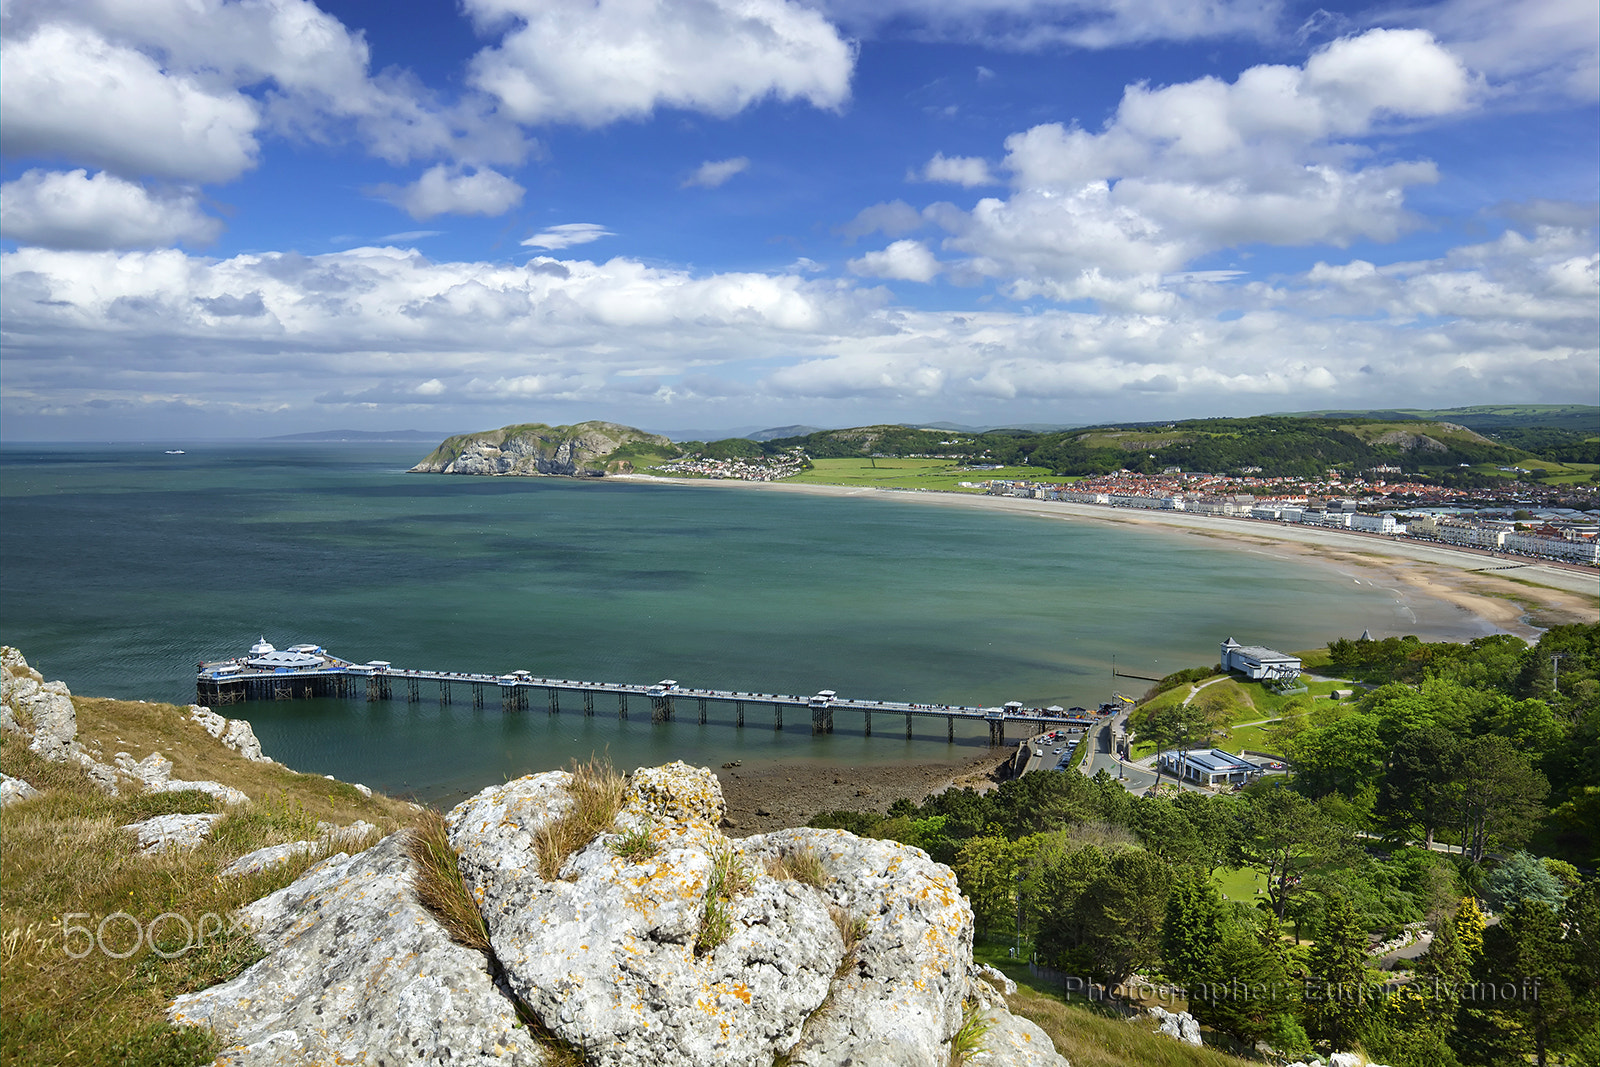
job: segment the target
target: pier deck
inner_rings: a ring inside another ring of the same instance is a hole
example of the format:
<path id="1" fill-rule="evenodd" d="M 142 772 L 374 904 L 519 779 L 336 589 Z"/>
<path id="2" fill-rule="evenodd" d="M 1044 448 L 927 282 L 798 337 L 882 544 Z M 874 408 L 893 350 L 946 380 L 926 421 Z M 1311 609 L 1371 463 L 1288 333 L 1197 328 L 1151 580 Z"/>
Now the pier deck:
<path id="1" fill-rule="evenodd" d="M 630 697 L 648 700 L 653 722 L 674 720 L 679 702 L 693 700 L 701 723 L 705 723 L 708 702 L 734 705 L 737 726 L 743 727 L 749 705 L 771 708 L 774 728 L 782 728 L 784 709 L 800 708 L 810 711 L 813 733 L 832 733 L 835 712 L 861 712 L 870 737 L 874 713 L 906 716 L 906 737 L 911 736 L 913 718 L 943 718 L 951 740 L 957 720 L 988 723 L 991 744 L 1004 744 L 1006 723 L 1085 729 L 1099 720 L 1084 709 L 1031 708 L 1015 701 L 999 706 L 970 706 L 841 697 L 826 689 L 812 696 L 688 687 L 669 679 L 653 684 L 643 684 L 549 678 L 521 670 L 501 674 L 397 668 L 381 660 L 360 664 L 336 657 L 315 646 L 294 646 L 287 655 L 262 644 L 267 652 L 199 665 L 196 680 L 196 702 L 214 706 L 254 700 L 278 700 L 332 697 L 420 701 L 423 682 L 436 689 L 440 706 L 454 702 L 457 686 L 481 709 L 491 692 L 504 711 L 528 710 L 532 693 L 543 692 L 550 714 L 560 713 L 562 695 L 581 697 L 584 715 L 593 715 L 596 695 L 616 698 L 619 718 L 628 718 Z M 272 665 L 274 657 L 298 660 L 292 665 Z"/>

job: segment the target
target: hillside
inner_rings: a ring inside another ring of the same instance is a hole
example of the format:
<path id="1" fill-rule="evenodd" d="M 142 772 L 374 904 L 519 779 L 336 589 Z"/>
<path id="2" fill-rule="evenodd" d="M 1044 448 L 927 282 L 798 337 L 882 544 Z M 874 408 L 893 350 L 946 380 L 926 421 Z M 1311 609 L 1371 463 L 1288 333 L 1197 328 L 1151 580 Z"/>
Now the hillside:
<path id="1" fill-rule="evenodd" d="M 1047 991 L 1017 988 L 973 959 L 971 911 L 950 870 L 911 847 L 804 828 L 729 840 L 718 829 L 724 810 L 715 775 L 679 764 L 620 775 L 601 762 L 492 785 L 446 817 L 331 778 L 296 773 L 263 756 L 248 724 L 193 707 L 72 696 L 7 647 L 0 652 L 6 862 L 2 871 L 5 981 L 0 990 L 0 1061 L 197 1067 L 222 1053 L 234 1065 L 375 1061 L 522 1065 L 883 1062 L 891 1046 L 908 1066 L 977 1061 L 1001 1067 L 1064 1067 L 1045 1035 L 1092 1067 L 1226 1067 L 1244 1062 L 1153 1033 L 1150 1021 L 1099 1018 Z M 499 957 L 494 946 L 527 945 L 529 950 Z M 571 983 L 577 967 L 594 980 Z M 584 1010 L 566 1010 L 581 991 Z"/>
<path id="2" fill-rule="evenodd" d="M 591 476 L 631 472 L 635 465 L 644 466 L 676 456 L 680 451 L 668 438 L 610 422 L 590 421 L 568 426 L 550 426 L 539 423 L 511 425 L 495 430 L 452 436 L 410 470 L 414 473 L 489 475 L 540 475 Z"/>

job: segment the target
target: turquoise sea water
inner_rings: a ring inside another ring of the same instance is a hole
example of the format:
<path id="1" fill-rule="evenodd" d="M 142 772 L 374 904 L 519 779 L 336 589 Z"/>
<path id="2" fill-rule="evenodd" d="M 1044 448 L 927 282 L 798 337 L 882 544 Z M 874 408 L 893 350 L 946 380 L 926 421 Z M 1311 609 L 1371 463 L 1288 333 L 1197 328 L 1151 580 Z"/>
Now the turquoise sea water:
<path id="1" fill-rule="evenodd" d="M 631 483 L 406 475 L 426 449 L 408 445 L 193 445 L 180 457 L 153 446 L 8 446 L 0 452 L 0 638 L 77 693 L 190 702 L 195 662 L 239 655 L 261 634 L 279 646 L 313 641 L 346 658 L 454 671 L 529 671 L 555 677 L 647 682 L 669 676 L 692 686 L 951 703 L 1091 705 L 1148 683 L 1111 677 L 1110 664 L 1150 676 L 1215 660 L 1222 637 L 1298 650 L 1340 635 L 1404 633 L 1417 606 L 1325 567 L 1170 533 L 929 506 L 909 497 L 845 498 Z M 982 752 L 987 734 L 959 728 L 954 753 L 939 722 L 918 720 L 916 740 L 905 741 L 903 720 L 876 719 L 869 739 L 854 716 L 840 714 L 834 735 L 813 739 L 803 713 L 775 732 L 768 709 L 752 706 L 742 731 L 732 725 L 733 709 L 711 705 L 711 723 L 698 725 L 691 704 L 674 724 L 622 721 L 602 697 L 592 719 L 572 708 L 503 714 L 497 704 L 476 711 L 462 694 L 445 709 L 425 684 L 420 703 L 327 700 L 237 705 L 226 710 L 250 719 L 269 754 L 297 768 L 436 799 L 603 750 L 621 767 L 679 758 L 714 766 L 729 759 L 929 760 Z"/>

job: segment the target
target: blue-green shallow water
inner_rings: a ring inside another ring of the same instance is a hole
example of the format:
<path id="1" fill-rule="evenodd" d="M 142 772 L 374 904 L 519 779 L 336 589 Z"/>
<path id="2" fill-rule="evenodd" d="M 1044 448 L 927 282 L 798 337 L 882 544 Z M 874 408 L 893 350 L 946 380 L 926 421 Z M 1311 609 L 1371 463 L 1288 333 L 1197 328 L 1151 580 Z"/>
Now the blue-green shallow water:
<path id="1" fill-rule="evenodd" d="M 405 475 L 424 450 L 414 446 L 196 445 L 175 457 L 154 446 L 6 448 L 0 451 L 0 637 L 78 693 L 188 703 L 196 661 L 236 656 L 261 634 L 280 646 L 310 640 L 348 658 L 446 670 L 502 672 L 523 667 L 543 676 L 645 682 L 665 677 L 714 688 L 804 693 L 832 687 L 844 695 L 941 703 L 1090 705 L 1147 683 L 1110 678 L 1110 663 L 1152 676 L 1215 660 L 1223 636 L 1285 648 L 1310 648 L 1342 634 L 1405 632 L 1414 606 L 1330 569 L 1166 533 L 930 506 L 911 499 L 852 499 L 648 484 Z M 813 740 L 805 713 L 788 712 L 785 731 L 772 730 L 770 709 L 751 705 L 744 730 L 734 729 L 732 708 L 713 705 L 705 727 L 687 701 L 676 723 L 652 725 L 640 700 L 625 723 L 603 697 L 589 719 L 573 697 L 552 717 L 535 694 L 531 711 L 505 716 L 496 704 L 474 711 L 464 689 L 446 709 L 425 683 L 419 704 L 328 700 L 238 705 L 226 710 L 250 719 L 269 754 L 294 767 L 436 799 L 603 750 L 621 767 L 680 758 L 701 764 L 780 757 L 858 762 L 923 761 L 983 751 L 986 731 L 959 727 L 954 754 L 938 721 L 918 720 L 916 741 L 905 741 L 904 720 L 879 716 L 870 740 L 856 715 L 840 714 L 834 735 Z"/>

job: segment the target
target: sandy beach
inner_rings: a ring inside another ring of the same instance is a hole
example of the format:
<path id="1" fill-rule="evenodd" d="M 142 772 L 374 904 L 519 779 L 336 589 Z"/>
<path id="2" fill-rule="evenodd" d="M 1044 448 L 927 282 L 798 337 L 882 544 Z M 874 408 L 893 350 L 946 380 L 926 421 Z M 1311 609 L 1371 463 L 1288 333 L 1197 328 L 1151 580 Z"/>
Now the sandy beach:
<path id="1" fill-rule="evenodd" d="M 634 475 L 619 479 L 713 490 L 790 493 L 879 500 L 889 503 L 992 511 L 1049 521 L 1135 527 L 1172 536 L 1208 538 L 1219 547 L 1301 560 L 1353 581 L 1369 582 L 1388 590 L 1412 608 L 1416 623 L 1406 631 L 1426 640 L 1457 640 L 1487 632 L 1508 632 L 1533 641 L 1543 629 L 1559 624 L 1600 622 L 1600 576 L 1593 570 L 1385 537 L 1246 520 L 971 494 L 705 479 L 673 479 Z M 804 823 L 820 811 L 843 809 L 884 811 L 901 796 L 916 802 L 948 787 L 992 788 L 1002 778 L 998 769 L 1011 752 L 999 751 L 946 763 L 855 765 L 792 762 L 716 769 L 728 807 L 731 833 L 743 835 Z"/>

